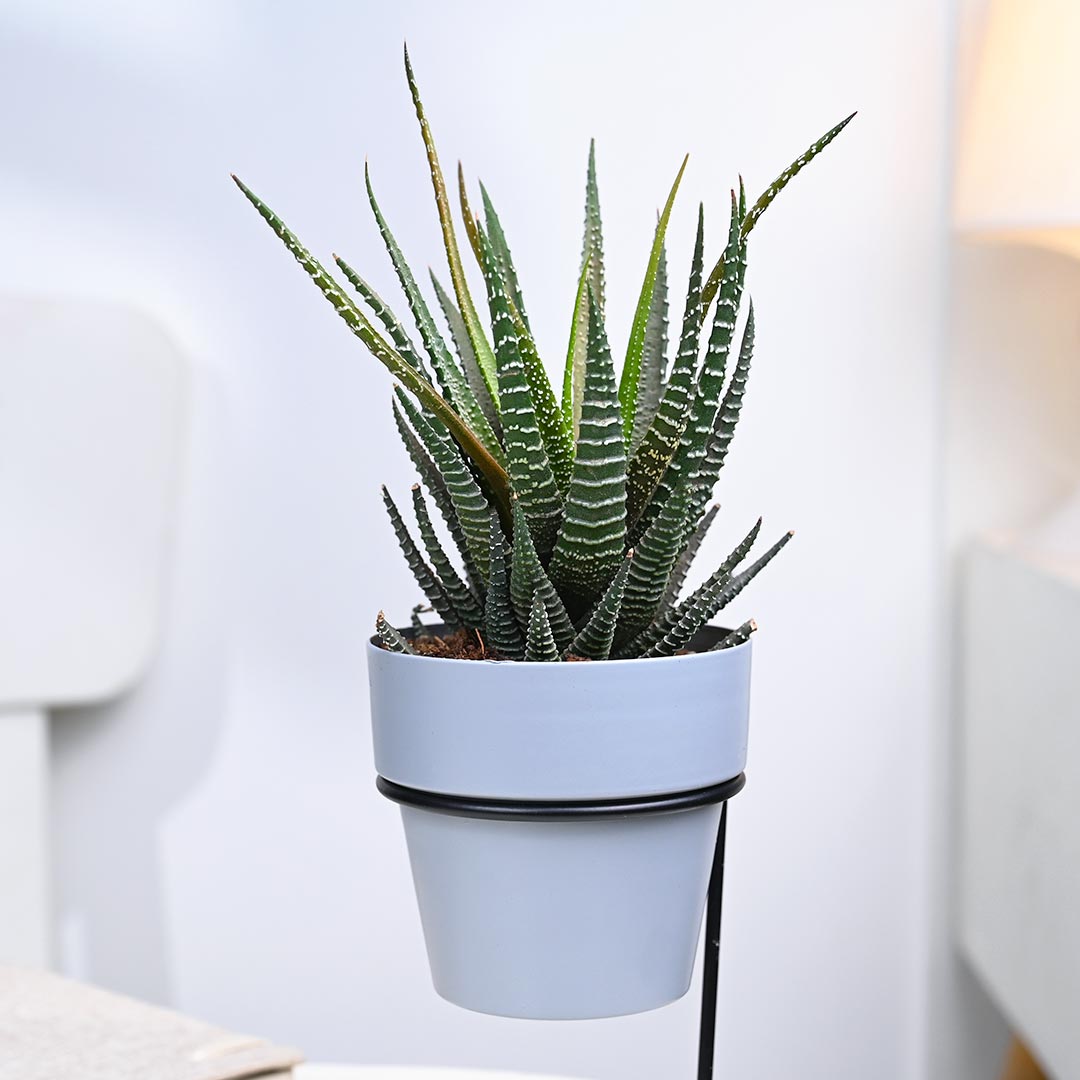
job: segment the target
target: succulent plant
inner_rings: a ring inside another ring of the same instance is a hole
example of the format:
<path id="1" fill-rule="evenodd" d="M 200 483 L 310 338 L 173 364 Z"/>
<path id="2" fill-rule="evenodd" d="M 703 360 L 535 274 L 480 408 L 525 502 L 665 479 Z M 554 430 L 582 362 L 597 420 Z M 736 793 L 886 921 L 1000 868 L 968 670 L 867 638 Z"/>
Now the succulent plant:
<path id="1" fill-rule="evenodd" d="M 470 291 L 442 170 L 406 49 L 405 70 L 427 154 L 448 264 L 451 291 L 432 274 L 432 285 L 449 333 L 444 335 L 390 229 L 365 169 L 368 198 L 419 336 L 419 348 L 393 310 L 343 258 L 333 260 L 359 298 L 354 300 L 264 202 L 234 176 L 237 184 L 352 331 L 398 380 L 392 405 L 395 423 L 421 482 L 411 491 L 418 542 L 386 488 L 382 492 L 393 530 L 426 601 L 447 627 L 477 632 L 488 656 L 510 660 L 544 661 L 668 656 L 687 648 L 697 632 L 745 587 L 791 538 L 788 532 L 747 566 L 761 520 L 697 590 L 679 600 L 690 564 L 717 512 L 708 505 L 740 416 L 754 345 L 755 317 L 749 301 L 732 363 L 743 297 L 748 239 L 756 223 L 781 190 L 845 128 L 852 114 L 811 145 L 748 207 L 741 179 L 733 191 L 723 253 L 705 273 L 703 208 L 699 212 L 686 300 L 673 359 L 668 366 L 669 300 L 665 234 L 687 160 L 679 169 L 658 220 L 620 374 L 616 379 L 605 316 L 604 254 L 594 146 L 588 156 L 583 249 L 560 396 L 556 396 L 539 353 L 504 229 L 486 189 L 481 186 L 482 217 L 471 210 L 463 171 L 458 167 L 459 199 L 466 239 L 484 282 L 487 326 Z M 416 608 L 409 632 L 398 631 L 379 613 L 376 637 L 386 649 L 407 653 L 427 633 Z M 750 620 L 720 639 L 717 649 L 740 644 L 756 629 Z M 428 500 L 436 506 L 457 556 L 455 564 L 434 526 Z"/>

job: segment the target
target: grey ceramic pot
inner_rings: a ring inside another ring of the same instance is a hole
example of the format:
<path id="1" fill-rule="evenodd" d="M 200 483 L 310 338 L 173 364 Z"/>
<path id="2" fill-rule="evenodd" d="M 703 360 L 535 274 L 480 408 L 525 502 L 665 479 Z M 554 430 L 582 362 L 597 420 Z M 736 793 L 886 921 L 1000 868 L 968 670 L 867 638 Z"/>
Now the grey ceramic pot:
<path id="1" fill-rule="evenodd" d="M 465 1008 L 498 1015 L 539 1019 L 595 1018 L 646 1011 L 675 1001 L 689 988 L 709 877 L 720 807 L 710 806 L 646 817 L 554 822 L 485 820 L 402 806 L 402 815 L 433 980 L 438 994 Z M 627 798 L 681 792 L 720 783 L 742 773 L 746 762 L 751 651 L 750 642 L 731 649 L 659 659 L 579 663 L 506 663 L 441 659 L 389 653 L 369 643 L 368 655 L 376 768 L 388 781 L 425 791 L 475 798 L 553 801 Z"/>

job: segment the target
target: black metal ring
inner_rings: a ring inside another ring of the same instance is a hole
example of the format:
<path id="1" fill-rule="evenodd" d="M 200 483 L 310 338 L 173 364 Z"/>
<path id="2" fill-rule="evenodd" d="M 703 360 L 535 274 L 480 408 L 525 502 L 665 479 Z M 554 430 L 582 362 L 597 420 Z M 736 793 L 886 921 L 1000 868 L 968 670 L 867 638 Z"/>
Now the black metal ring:
<path id="1" fill-rule="evenodd" d="M 593 820 L 673 813 L 725 802 L 743 789 L 746 782 L 745 773 L 739 775 L 721 783 L 687 791 L 621 799 L 559 801 L 491 799 L 451 795 L 404 786 L 379 776 L 376 785 L 381 794 L 398 804 L 453 816 L 505 821 L 560 822 L 570 820 Z"/>

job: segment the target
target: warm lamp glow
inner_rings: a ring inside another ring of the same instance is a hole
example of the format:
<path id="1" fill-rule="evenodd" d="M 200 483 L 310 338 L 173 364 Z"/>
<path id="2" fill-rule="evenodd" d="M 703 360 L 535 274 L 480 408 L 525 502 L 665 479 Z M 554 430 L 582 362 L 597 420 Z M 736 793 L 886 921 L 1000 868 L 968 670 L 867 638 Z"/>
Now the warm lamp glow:
<path id="1" fill-rule="evenodd" d="M 1013 240 L 1064 250 L 1080 257 L 1080 0 L 992 0 L 962 128 L 953 217 L 957 228 L 987 239 Z"/>

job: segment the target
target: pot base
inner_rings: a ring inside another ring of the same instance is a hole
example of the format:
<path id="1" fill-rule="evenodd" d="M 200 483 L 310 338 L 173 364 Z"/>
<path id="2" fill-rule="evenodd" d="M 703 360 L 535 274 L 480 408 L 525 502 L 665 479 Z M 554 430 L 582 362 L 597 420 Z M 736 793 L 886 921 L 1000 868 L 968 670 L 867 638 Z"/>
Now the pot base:
<path id="1" fill-rule="evenodd" d="M 470 1010 L 509 1017 L 561 1020 L 611 1017 L 655 1009 L 681 998 L 689 989 L 721 807 L 712 805 L 672 813 L 571 822 L 502 821 L 460 817 L 403 806 L 402 814 L 433 980 L 439 996 Z"/>

